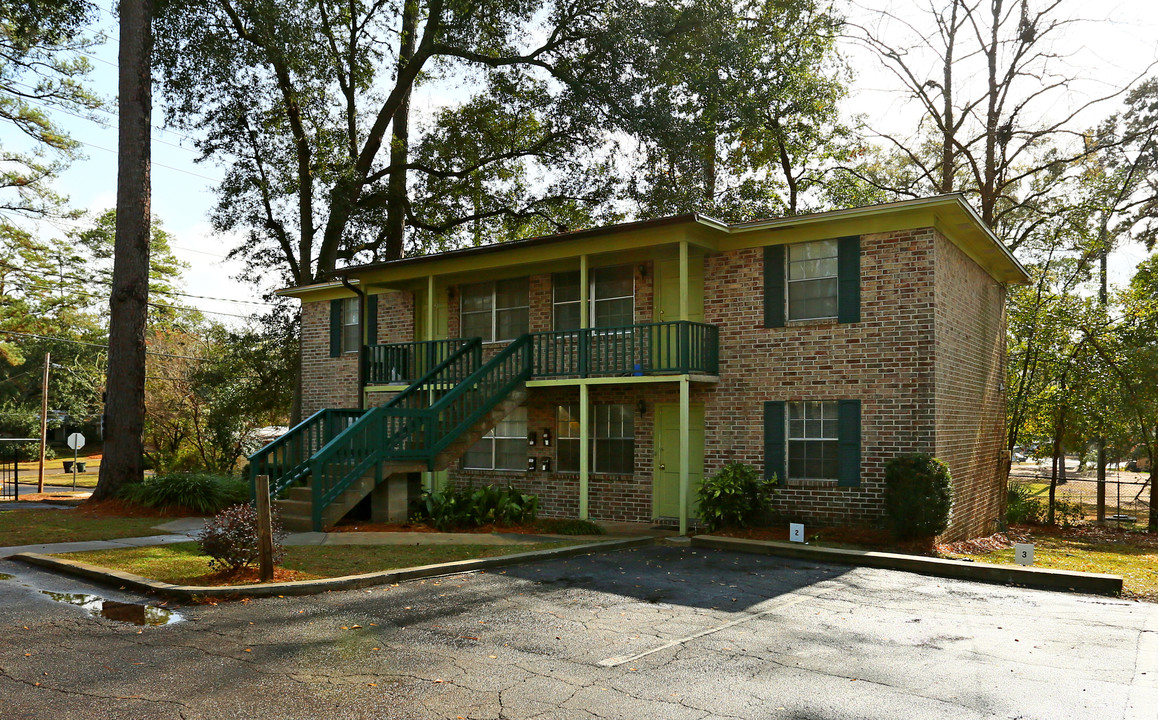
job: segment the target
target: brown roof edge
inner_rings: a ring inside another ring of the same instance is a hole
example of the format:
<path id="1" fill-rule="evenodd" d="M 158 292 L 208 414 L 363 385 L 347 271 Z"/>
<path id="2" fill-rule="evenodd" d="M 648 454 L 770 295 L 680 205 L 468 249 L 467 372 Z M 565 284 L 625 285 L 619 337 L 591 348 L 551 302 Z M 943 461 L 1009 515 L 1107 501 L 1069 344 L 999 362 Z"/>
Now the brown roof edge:
<path id="1" fill-rule="evenodd" d="M 514 248 L 541 245 L 589 237 L 705 220 L 711 223 L 719 222 L 695 212 L 653 219 L 614 224 L 592 228 L 505 242 L 501 242 L 385 261 L 336 269 L 333 273 L 334 277 L 351 275 L 387 267 L 395 267 L 443 258 L 485 254 Z"/>

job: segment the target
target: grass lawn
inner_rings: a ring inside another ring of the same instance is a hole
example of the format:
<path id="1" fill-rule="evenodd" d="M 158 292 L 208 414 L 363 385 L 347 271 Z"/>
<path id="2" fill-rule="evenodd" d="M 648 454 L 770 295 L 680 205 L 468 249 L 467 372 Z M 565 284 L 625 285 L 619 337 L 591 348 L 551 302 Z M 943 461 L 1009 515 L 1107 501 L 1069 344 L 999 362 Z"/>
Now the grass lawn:
<path id="1" fill-rule="evenodd" d="M 100 540 L 165 534 L 153 527 L 166 521 L 155 517 L 123 517 L 95 516 L 84 513 L 82 509 L 54 510 L 0 510 L 0 546 L 8 546 L 75 541 Z"/>
<path id="2" fill-rule="evenodd" d="M 286 548 L 286 558 L 280 567 L 291 572 L 276 579 L 300 580 L 334 577 L 475 558 L 490 557 L 568 546 L 577 543 L 565 542 L 549 542 L 499 546 L 466 544 L 459 545 L 383 546 L 294 546 Z M 197 543 L 189 542 L 161 546 L 61 554 L 56 556 L 123 571 L 174 584 L 207 585 L 234 584 L 209 570 L 208 556 L 200 554 Z M 239 578 L 236 582 L 253 582 L 251 574 Z"/>
<path id="3" fill-rule="evenodd" d="M 1120 575 L 1124 580 L 1123 596 L 1158 602 L 1158 539 L 1152 535 L 1104 530 L 1083 526 L 1068 532 L 1049 533 L 1035 532 L 1017 541 L 1034 543 L 1034 566 L 1046 568 Z M 980 553 L 966 555 L 976 561 L 999 564 L 1013 564 L 1013 549 L 1009 547 Z M 961 557 L 960 553 L 952 553 L 948 557 Z"/>

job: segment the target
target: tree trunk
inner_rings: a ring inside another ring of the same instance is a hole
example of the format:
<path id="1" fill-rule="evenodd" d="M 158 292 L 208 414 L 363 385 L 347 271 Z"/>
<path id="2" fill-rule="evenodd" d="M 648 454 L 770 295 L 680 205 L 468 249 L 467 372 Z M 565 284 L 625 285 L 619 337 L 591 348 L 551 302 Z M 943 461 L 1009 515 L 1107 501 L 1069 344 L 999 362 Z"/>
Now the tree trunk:
<path id="1" fill-rule="evenodd" d="M 148 290 L 150 221 L 151 63 L 151 8 L 149 0 L 121 0 L 119 7 L 120 28 L 119 59 L 119 135 L 116 234 L 110 314 L 105 443 L 98 484 L 93 494 L 95 501 L 115 497 L 123 486 L 143 479 L 143 437 L 146 346 L 145 342 Z"/>
<path id="2" fill-rule="evenodd" d="M 389 260 L 402 258 L 405 221 L 406 170 L 401 168 L 408 160 L 409 117 L 411 93 L 408 88 L 392 119 L 392 140 L 390 152 L 390 166 L 397 168 L 390 173 L 387 190 L 387 199 L 385 255 L 382 259 Z M 418 18 L 418 3 L 405 3 L 401 31 L 402 35 L 399 51 L 399 71 L 403 69 L 414 56 Z"/>

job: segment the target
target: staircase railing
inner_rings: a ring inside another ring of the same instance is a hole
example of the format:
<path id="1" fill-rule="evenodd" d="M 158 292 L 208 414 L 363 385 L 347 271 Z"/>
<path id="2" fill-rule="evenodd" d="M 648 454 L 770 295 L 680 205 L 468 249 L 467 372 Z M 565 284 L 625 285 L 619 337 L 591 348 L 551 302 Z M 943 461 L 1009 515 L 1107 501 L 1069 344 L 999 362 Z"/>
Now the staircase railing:
<path id="1" fill-rule="evenodd" d="M 467 338 L 395 343 L 367 346 L 365 356 L 365 384 L 410 384 L 427 374 L 464 345 L 472 341 Z"/>
<path id="2" fill-rule="evenodd" d="M 270 494 L 275 497 L 284 490 L 308 475 L 310 458 L 365 413 L 360 409 L 322 409 L 300 423 L 278 439 L 249 456 L 251 496 L 254 490 L 254 480 L 259 475 L 267 475 L 270 479 Z"/>
<path id="3" fill-rule="evenodd" d="M 718 374 L 719 343 L 717 326 L 689 321 L 670 321 L 656 323 L 532 333 L 534 376 L 539 377 L 573 377 L 645 375 L 669 373 L 693 373 Z"/>
<path id="4" fill-rule="evenodd" d="M 525 334 L 459 382 L 428 407 L 415 407 L 401 394 L 389 403 L 368 412 L 318 452 L 310 461 L 313 522 L 315 529 L 321 528 L 323 510 L 350 486 L 372 469 L 379 474 L 385 461 L 420 461 L 433 471 L 436 456 L 464 432 L 480 420 L 520 385 L 531 377 L 531 338 Z M 416 382 L 406 393 L 421 393 Z"/>

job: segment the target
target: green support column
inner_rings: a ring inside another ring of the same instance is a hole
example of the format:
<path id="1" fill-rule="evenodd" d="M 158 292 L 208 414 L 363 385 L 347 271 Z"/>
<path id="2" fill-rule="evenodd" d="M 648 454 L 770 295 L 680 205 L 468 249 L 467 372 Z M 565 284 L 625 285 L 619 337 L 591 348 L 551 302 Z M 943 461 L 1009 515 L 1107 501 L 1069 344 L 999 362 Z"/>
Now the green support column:
<path id="1" fill-rule="evenodd" d="M 680 465 L 679 469 L 680 521 L 680 536 L 686 536 L 688 531 L 690 468 L 690 384 L 688 376 L 684 375 L 680 380 L 680 406 L 679 449 Z"/>
<path id="2" fill-rule="evenodd" d="M 679 247 L 679 319 L 684 321 L 689 320 L 689 249 L 687 241 L 681 241 Z"/>
<path id="3" fill-rule="evenodd" d="M 588 504 L 588 484 L 590 468 L 590 447 L 589 430 L 590 426 L 589 409 L 589 395 L 586 383 L 579 385 L 580 438 L 579 459 L 579 519 L 587 520 L 589 515 Z"/>
<path id="4" fill-rule="evenodd" d="M 432 342 L 435 338 L 435 279 L 433 275 L 428 275 L 425 322 L 425 339 Z M 435 492 L 435 472 L 423 472 L 423 478 L 424 484 L 428 492 Z M 434 390 L 429 390 L 428 404 L 434 402 Z"/>

